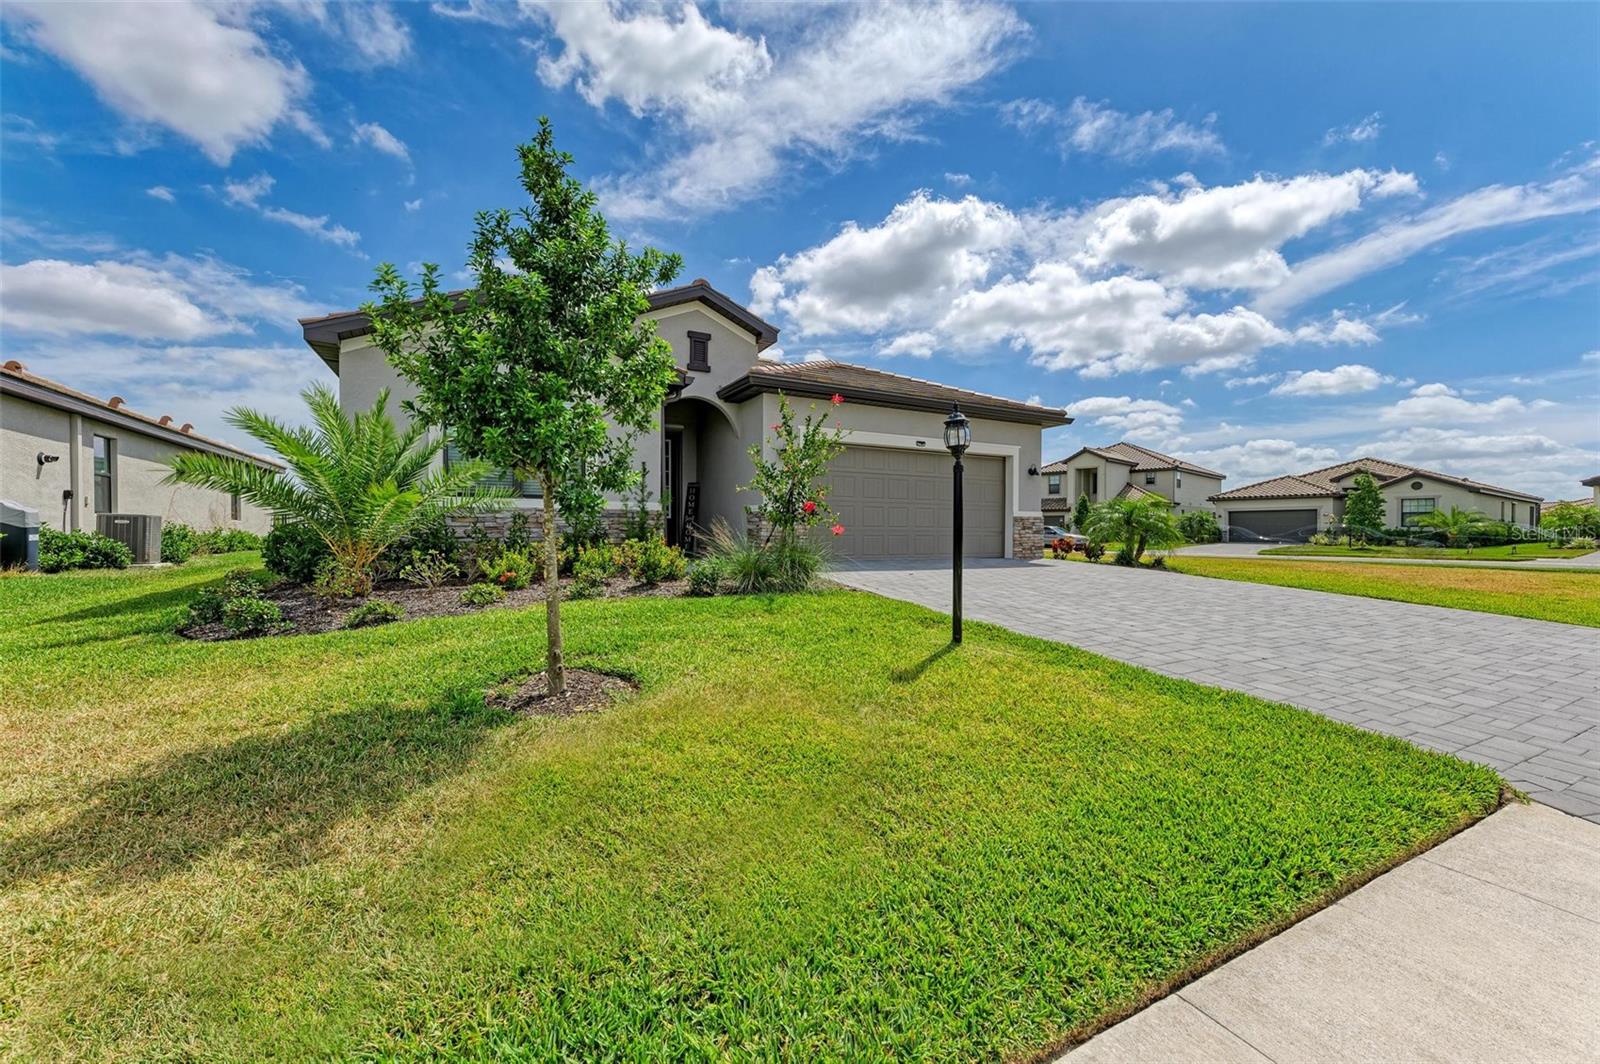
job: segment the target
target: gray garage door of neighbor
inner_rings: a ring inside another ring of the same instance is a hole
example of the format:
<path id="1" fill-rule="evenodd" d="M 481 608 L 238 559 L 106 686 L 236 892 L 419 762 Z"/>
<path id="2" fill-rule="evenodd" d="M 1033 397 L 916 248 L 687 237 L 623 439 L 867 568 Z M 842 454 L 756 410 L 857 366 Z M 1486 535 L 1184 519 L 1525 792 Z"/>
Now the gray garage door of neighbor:
<path id="1" fill-rule="evenodd" d="M 952 545 L 952 460 L 946 451 L 929 452 L 849 446 L 830 465 L 828 502 L 847 531 L 830 542 L 839 557 L 855 560 L 950 557 Z M 964 555 L 968 557 L 1004 557 L 1005 521 L 1004 459 L 969 455 L 964 461 Z"/>
<path id="2" fill-rule="evenodd" d="M 1271 510 L 1229 511 L 1228 518 L 1230 541 L 1276 540 L 1303 542 L 1317 531 L 1317 509 L 1299 510 Z"/>

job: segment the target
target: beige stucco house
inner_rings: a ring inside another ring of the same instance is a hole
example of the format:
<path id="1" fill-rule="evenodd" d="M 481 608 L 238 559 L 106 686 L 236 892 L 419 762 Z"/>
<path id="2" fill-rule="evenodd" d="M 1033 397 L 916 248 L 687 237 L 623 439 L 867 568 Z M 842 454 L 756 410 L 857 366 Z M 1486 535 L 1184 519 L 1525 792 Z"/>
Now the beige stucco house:
<path id="1" fill-rule="evenodd" d="M 1044 482 L 1041 509 L 1050 518 L 1071 513 L 1079 497 L 1085 495 L 1092 504 L 1119 497 L 1150 495 L 1166 499 L 1176 514 L 1198 509 L 1211 510 L 1208 497 L 1220 490 L 1223 474 L 1132 443 L 1120 442 L 1104 447 L 1085 447 L 1066 458 L 1049 464 L 1041 470 Z"/>
<path id="2" fill-rule="evenodd" d="M 1344 514 L 1345 498 L 1358 474 L 1366 472 L 1376 480 L 1385 499 L 1385 527 L 1411 526 L 1425 512 L 1455 508 L 1478 511 L 1490 519 L 1525 527 L 1537 527 L 1542 497 L 1378 458 L 1364 457 L 1300 474 L 1282 476 L 1211 496 L 1211 500 L 1221 514 L 1225 533 L 1232 539 L 1302 540 L 1319 530 L 1339 523 Z"/>
<path id="3" fill-rule="evenodd" d="M 172 457 L 185 452 L 207 452 L 247 461 L 269 468 L 282 468 L 272 461 L 195 433 L 191 425 L 169 416 L 153 417 L 133 411 L 117 395 L 103 400 L 28 371 L 19 361 L 11 360 L 0 366 L 0 496 L 39 512 L 41 525 L 62 530 L 95 530 L 97 513 L 149 514 L 202 529 L 233 528 L 264 534 L 271 526 L 270 514 L 237 497 L 197 486 L 164 484 Z"/>
<path id="4" fill-rule="evenodd" d="M 951 459 L 942 442 L 942 421 L 956 402 L 972 421 L 972 444 L 965 462 L 965 554 L 976 557 L 1036 557 L 1041 553 L 1038 469 L 1043 428 L 1070 423 L 1066 412 L 837 361 L 783 363 L 762 357 L 778 338 L 776 328 L 701 280 L 655 293 L 646 316 L 673 348 L 681 374 L 654 424 L 633 443 L 670 541 L 678 543 L 720 521 L 735 529 L 746 529 L 754 494 L 741 488 L 753 475 L 749 447 L 772 448 L 768 427 L 777 420 L 780 393 L 803 411 L 814 401 L 847 430 L 846 449 L 831 467 L 829 500 L 846 532 L 831 543 L 837 555 L 850 559 L 946 557 L 951 549 Z M 305 341 L 338 375 L 341 401 L 348 410 L 366 407 L 384 386 L 400 401 L 414 394 L 371 341 L 371 322 L 364 313 L 351 311 L 301 321 Z M 538 486 L 502 478 L 521 494 L 515 505 L 538 510 Z M 608 523 L 619 532 L 625 499 L 606 501 Z"/>

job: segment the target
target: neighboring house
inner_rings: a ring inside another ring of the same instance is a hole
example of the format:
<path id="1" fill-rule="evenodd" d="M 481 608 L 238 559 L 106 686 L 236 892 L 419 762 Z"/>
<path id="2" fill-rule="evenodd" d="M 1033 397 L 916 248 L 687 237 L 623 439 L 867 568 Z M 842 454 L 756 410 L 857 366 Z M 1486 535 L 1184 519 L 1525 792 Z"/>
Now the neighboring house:
<path id="1" fill-rule="evenodd" d="M 1346 497 L 1359 473 L 1366 472 L 1376 480 L 1385 499 L 1385 527 L 1412 526 L 1426 512 L 1456 508 L 1478 511 L 1490 519 L 1527 527 L 1537 527 L 1542 497 L 1377 458 L 1365 457 L 1300 474 L 1277 477 L 1211 496 L 1230 538 L 1244 539 L 1302 540 L 1322 528 L 1337 524 L 1343 517 Z"/>
<path id="2" fill-rule="evenodd" d="M 1080 496 L 1087 496 L 1091 504 L 1113 498 L 1149 495 L 1164 498 L 1172 505 L 1174 513 L 1212 509 L 1207 498 L 1220 490 L 1223 474 L 1138 445 L 1122 442 L 1103 447 L 1085 447 L 1066 458 L 1047 465 L 1040 471 L 1045 481 L 1041 507 L 1045 515 L 1070 514 Z"/>
<path id="3" fill-rule="evenodd" d="M 776 422 L 780 391 L 803 413 L 811 401 L 849 432 L 846 450 L 831 466 L 829 500 L 846 532 L 831 544 L 845 558 L 941 557 L 950 554 L 952 461 L 942 442 L 943 420 L 956 401 L 972 422 L 972 444 L 965 462 L 965 554 L 976 557 L 1038 557 L 1043 521 L 1032 472 L 1040 463 L 1042 429 L 1071 422 L 1065 412 L 841 362 L 779 363 L 760 357 L 776 340 L 779 330 L 699 279 L 651 294 L 648 314 L 676 354 L 681 381 L 669 394 L 657 422 L 634 441 L 637 461 L 647 466 L 649 491 L 661 501 L 668 542 L 681 543 L 691 529 L 710 529 L 718 520 L 739 531 L 750 528 L 746 508 L 758 500 L 742 487 L 753 475 L 749 447 L 771 448 L 769 426 Z M 347 410 L 368 407 L 380 388 L 389 387 L 397 402 L 415 394 L 371 342 L 371 320 L 358 311 L 301 321 L 305 340 L 339 377 L 340 399 Z M 538 508 L 539 485 L 500 478 L 519 493 L 518 506 Z M 618 536 L 626 500 L 607 499 L 607 527 Z M 835 393 L 846 401 L 836 408 L 828 403 Z"/>
<path id="4" fill-rule="evenodd" d="M 163 483 L 170 459 L 183 452 L 206 452 L 244 460 L 272 470 L 283 468 L 277 463 L 195 433 L 189 423 L 179 424 L 171 415 L 154 418 L 130 410 L 119 396 L 104 401 L 28 371 L 13 359 L 0 366 L 0 496 L 39 511 L 41 525 L 62 530 L 95 530 L 97 513 L 149 514 L 162 517 L 165 522 L 180 521 L 202 530 L 217 528 L 242 529 L 263 534 L 271 528 L 270 514 L 232 495 L 193 486 Z"/>

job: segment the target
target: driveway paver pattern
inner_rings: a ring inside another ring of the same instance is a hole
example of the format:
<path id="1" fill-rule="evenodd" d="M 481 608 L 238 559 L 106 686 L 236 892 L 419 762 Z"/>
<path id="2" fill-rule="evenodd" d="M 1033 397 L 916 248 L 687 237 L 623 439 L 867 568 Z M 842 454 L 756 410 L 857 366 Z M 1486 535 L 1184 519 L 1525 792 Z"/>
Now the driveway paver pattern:
<path id="1" fill-rule="evenodd" d="M 1492 766 L 1535 800 L 1600 824 L 1600 629 L 1283 587 L 1071 562 L 971 561 L 964 572 L 964 615 L 1069 644 L 1155 671 L 1299 706 L 1339 720 Z M 945 565 L 883 562 L 844 566 L 831 575 L 845 585 L 949 611 L 950 573 Z"/>

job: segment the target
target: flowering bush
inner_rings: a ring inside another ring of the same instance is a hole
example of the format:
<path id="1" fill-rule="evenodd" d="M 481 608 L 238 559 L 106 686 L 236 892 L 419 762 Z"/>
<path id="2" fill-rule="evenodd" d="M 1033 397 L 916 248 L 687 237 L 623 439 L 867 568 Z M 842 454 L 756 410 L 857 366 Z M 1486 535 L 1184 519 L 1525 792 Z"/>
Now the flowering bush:
<path id="1" fill-rule="evenodd" d="M 1072 553 L 1074 546 L 1073 541 L 1065 537 L 1058 537 L 1051 542 L 1050 546 L 1052 551 L 1058 556 L 1063 556 Z"/>
<path id="2" fill-rule="evenodd" d="M 836 420 L 830 427 L 825 415 L 818 415 L 814 402 L 803 419 L 797 419 L 785 396 L 779 393 L 779 421 L 771 425 L 773 458 L 767 458 L 762 444 L 751 445 L 749 452 L 756 474 L 742 489 L 755 491 L 761 499 L 755 510 L 769 530 L 767 541 L 792 539 L 796 532 L 834 518 L 826 500 L 827 488 L 823 482 L 829 464 L 843 449 L 845 432 Z M 833 535 L 843 534 L 844 527 L 833 520 Z M 830 405 L 837 406 L 844 402 L 843 396 L 833 395 Z"/>
<path id="3" fill-rule="evenodd" d="M 486 581 L 507 591 L 524 589 L 541 576 L 538 562 L 524 552 L 510 549 L 501 551 L 496 557 L 479 562 L 480 570 Z"/>

